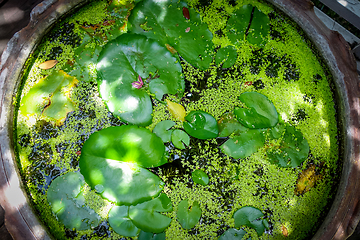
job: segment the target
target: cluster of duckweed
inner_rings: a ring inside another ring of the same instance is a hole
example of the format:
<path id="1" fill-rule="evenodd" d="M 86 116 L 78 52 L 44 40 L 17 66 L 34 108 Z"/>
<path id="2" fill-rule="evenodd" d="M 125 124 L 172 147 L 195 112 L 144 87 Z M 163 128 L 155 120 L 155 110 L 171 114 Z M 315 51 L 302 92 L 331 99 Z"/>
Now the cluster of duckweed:
<path id="1" fill-rule="evenodd" d="M 254 230 L 244 227 L 251 239 L 284 239 L 283 228 L 287 230 L 289 239 L 301 239 L 313 234 L 331 201 L 336 183 L 331 179 L 338 171 L 337 125 L 333 100 L 328 77 L 314 50 L 306 39 L 298 33 L 298 27 L 264 3 L 250 0 L 238 1 L 212 1 L 192 0 L 188 4 L 197 9 L 213 34 L 215 46 L 224 47 L 230 44 L 225 29 L 227 18 L 235 9 L 244 4 L 253 4 L 270 17 L 270 31 L 267 44 L 261 50 L 242 40 L 237 47 L 238 56 L 235 65 L 226 69 L 213 63 L 207 71 L 200 71 L 181 59 L 185 84 L 184 96 L 166 96 L 171 100 L 181 103 L 188 113 L 193 110 L 202 110 L 209 113 L 218 120 L 224 113 L 233 111 L 235 106 L 242 106 L 237 97 L 245 91 L 257 91 L 267 96 L 273 103 L 282 119 L 300 130 L 309 143 L 310 151 L 308 159 L 298 168 L 282 168 L 270 163 L 266 155 L 268 150 L 280 144 L 279 140 L 267 139 L 264 147 L 245 159 L 234 159 L 222 153 L 219 148 L 228 138 L 201 140 L 191 137 L 190 144 L 185 150 L 176 149 L 171 143 L 165 143 L 170 163 L 151 170 L 166 183 L 164 191 L 171 200 L 174 210 L 166 215 L 173 219 L 166 233 L 167 239 L 215 239 L 228 229 L 234 227 L 233 213 L 242 206 L 252 206 L 262 210 L 271 227 L 259 238 Z M 107 221 L 107 215 L 113 204 L 103 199 L 86 185 L 83 190 L 87 205 L 96 211 L 101 217 L 101 224 L 94 229 L 83 231 L 67 229 L 56 220 L 46 199 L 46 191 L 52 180 L 66 172 L 79 170 L 78 162 L 82 145 L 91 134 L 103 128 L 125 124 L 109 112 L 98 94 L 95 75 L 88 81 L 82 81 L 73 89 L 72 98 L 78 109 L 69 113 L 62 123 L 55 124 L 33 116 L 24 116 L 19 112 L 16 119 L 17 149 L 23 179 L 36 210 L 56 238 L 81 239 L 124 239 L 112 230 Z M 55 28 L 44 40 L 33 55 L 28 68 L 20 99 L 24 96 L 37 81 L 54 71 L 62 69 L 74 58 L 74 48 L 80 45 L 86 33 L 80 27 L 94 25 L 110 20 L 106 10 L 108 1 L 99 1 L 88 5 Z M 177 204 L 184 199 L 199 202 L 202 211 L 200 222 L 191 230 L 183 230 L 176 218 Z M 153 123 L 147 127 L 151 130 L 158 122 L 168 119 L 174 120 L 162 102 L 154 100 Z M 314 181 L 306 191 L 296 190 L 301 173 L 316 165 Z M 210 185 L 204 186 L 194 183 L 191 178 L 191 172 L 201 168 L 210 178 Z M 38 68 L 39 63 L 56 58 L 59 62 L 53 69 L 43 70 Z M 177 121 L 177 129 L 183 125 Z M 100 31 L 111 26 L 103 26 Z"/>

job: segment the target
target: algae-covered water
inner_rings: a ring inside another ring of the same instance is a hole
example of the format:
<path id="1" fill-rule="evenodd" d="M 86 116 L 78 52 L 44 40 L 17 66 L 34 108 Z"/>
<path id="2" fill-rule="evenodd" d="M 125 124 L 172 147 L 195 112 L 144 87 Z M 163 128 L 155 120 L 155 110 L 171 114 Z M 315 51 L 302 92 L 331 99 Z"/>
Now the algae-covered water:
<path id="1" fill-rule="evenodd" d="M 315 233 L 330 206 L 336 190 L 341 168 L 336 112 L 331 86 L 331 76 L 311 43 L 297 25 L 264 1 L 158 1 L 152 0 L 136 1 L 93 1 L 58 23 L 44 38 L 27 62 L 17 100 L 18 111 L 15 120 L 15 136 L 19 167 L 28 193 L 36 212 L 56 239 L 165 239 L 230 239 L 274 239 L 308 239 Z M 117 145 L 125 146 L 125 152 L 131 147 L 121 142 L 136 131 L 140 131 L 143 141 L 131 148 L 130 154 L 123 156 Z M 138 163 L 145 158 L 139 153 L 148 146 L 157 162 L 148 166 Z M 119 185 L 134 189 L 145 197 L 110 192 L 111 187 L 118 189 L 117 180 Z M 129 164 L 131 175 L 116 175 L 119 165 L 113 161 Z M 146 183 L 150 179 L 157 182 L 155 193 L 148 193 L 153 186 Z M 239 217 L 241 209 L 251 209 L 250 213 Z M 107 165 L 101 168 L 96 164 L 106 158 Z M 199 111 L 200 115 L 191 120 L 190 115 Z M 157 125 L 167 119 L 168 127 Z M 246 120 L 255 121 L 246 127 Z M 145 135 L 154 140 L 154 147 Z M 128 196 L 130 200 L 123 200 L 121 196 Z M 184 199 L 190 204 L 183 207 Z"/>

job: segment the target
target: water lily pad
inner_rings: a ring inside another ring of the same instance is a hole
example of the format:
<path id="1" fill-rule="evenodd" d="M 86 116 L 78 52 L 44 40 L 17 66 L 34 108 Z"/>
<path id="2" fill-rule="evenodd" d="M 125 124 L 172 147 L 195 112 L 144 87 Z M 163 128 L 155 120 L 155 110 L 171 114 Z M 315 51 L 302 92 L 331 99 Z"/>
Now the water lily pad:
<path id="1" fill-rule="evenodd" d="M 179 129 L 177 129 L 173 131 L 171 136 L 171 140 L 175 147 L 181 149 L 185 149 L 187 145 L 188 146 L 190 142 L 190 138 L 187 133 Z"/>
<path id="2" fill-rule="evenodd" d="M 190 135 L 199 139 L 208 139 L 215 138 L 217 137 L 219 132 L 217 122 L 215 118 L 211 115 L 210 114 L 200 110 L 196 111 L 193 111 L 188 114 L 185 118 L 186 122 L 184 122 L 184 128 L 186 132 Z"/>
<path id="3" fill-rule="evenodd" d="M 217 53 L 215 58 L 216 64 L 219 64 L 223 62 L 222 68 L 228 68 L 234 65 L 236 61 L 237 57 L 237 53 L 236 49 L 232 46 L 228 46 L 224 48 L 220 48 Z"/>
<path id="4" fill-rule="evenodd" d="M 184 229 L 190 229 L 194 227 L 199 221 L 202 213 L 199 203 L 195 200 L 191 205 L 188 200 L 189 199 L 185 199 L 180 202 L 178 206 L 177 215 L 177 219 L 181 225 Z"/>
<path id="5" fill-rule="evenodd" d="M 266 228 L 267 227 L 268 227 L 267 221 L 263 218 L 264 214 L 258 209 L 253 207 L 247 206 L 245 206 L 236 211 L 233 216 L 235 221 L 235 227 L 238 228 L 242 226 L 247 226 L 254 229 L 257 233 L 260 237 L 264 232 Z"/>
<path id="6" fill-rule="evenodd" d="M 170 199 L 166 195 L 162 193 L 160 196 L 152 200 L 138 204 L 134 206 L 130 206 L 129 211 L 129 216 L 135 225 L 140 229 L 146 232 L 159 233 L 163 232 L 171 223 L 171 218 L 168 217 L 161 214 L 163 212 L 168 212 L 172 211 L 172 204 Z"/>
<path id="7" fill-rule="evenodd" d="M 265 138 L 264 135 L 261 130 L 255 130 L 249 129 L 249 130 L 240 134 L 239 135 L 229 139 L 223 144 L 220 147 L 223 152 L 231 157 L 238 159 L 239 158 L 245 158 L 256 152 L 257 150 L 263 146 L 265 142 Z"/>
<path id="8" fill-rule="evenodd" d="M 161 1 L 145 0 L 136 5 L 129 18 L 129 32 L 134 33 L 141 34 L 158 41 L 164 46 L 167 44 L 173 48 L 187 61 L 194 66 L 203 70 L 208 69 L 213 57 L 209 54 L 213 51 L 212 34 L 205 23 L 201 22 L 199 14 L 193 9 L 189 8 L 185 2 L 176 0 L 165 0 Z M 183 10 L 184 7 L 188 9 L 189 19 L 184 17 Z"/>
<path id="9" fill-rule="evenodd" d="M 164 240 L 166 239 L 166 235 L 163 231 L 163 233 L 156 233 L 156 234 L 154 233 L 141 231 L 139 235 L 138 240 Z"/>
<path id="10" fill-rule="evenodd" d="M 233 133 L 239 134 L 248 130 L 249 129 L 240 124 L 233 112 L 226 112 L 226 113 L 222 115 L 218 121 L 219 135 L 219 137 L 225 137 L 229 136 Z"/>
<path id="11" fill-rule="evenodd" d="M 81 189 L 85 183 L 84 178 L 79 172 L 70 172 L 54 179 L 48 188 L 47 195 L 47 199 L 50 205 L 52 210 L 60 221 L 69 229 L 85 230 L 98 225 L 100 219 L 99 215 L 95 213 L 95 211 L 84 204 L 85 201 Z"/>
<path id="12" fill-rule="evenodd" d="M 49 75 L 42 79 L 31 88 L 29 92 L 25 95 L 21 101 L 20 108 L 21 113 L 25 115 L 32 115 L 34 114 L 42 117 L 47 120 L 52 121 L 63 122 L 69 112 L 76 109 L 76 105 L 71 99 L 71 90 L 75 87 L 78 82 L 77 78 L 72 77 L 64 72 L 65 71 L 59 70 L 61 71 L 54 71 Z"/>
<path id="13" fill-rule="evenodd" d="M 205 186 L 206 185 L 209 183 L 209 176 L 203 171 L 198 169 L 192 172 L 192 179 L 194 182 Z"/>
<path id="14" fill-rule="evenodd" d="M 279 148 L 267 154 L 269 158 L 270 162 L 278 165 L 281 167 L 298 167 L 301 163 L 305 161 L 308 156 L 309 152 L 309 146 L 307 141 L 299 130 L 292 126 L 286 124 L 285 132 L 281 142 Z"/>
<path id="15" fill-rule="evenodd" d="M 176 58 L 169 53 L 166 48 L 162 46 L 156 41 L 137 34 L 124 34 L 114 40 L 107 43 L 100 54 L 97 66 L 99 91 L 102 98 L 111 112 L 119 117 L 123 120 L 136 125 L 147 125 L 151 123 L 152 119 L 152 102 L 144 87 L 139 89 L 133 87 L 132 83 L 137 81 L 139 76 L 150 81 L 150 90 L 160 100 L 163 94 L 175 94 L 183 91 L 183 78 L 181 74 L 182 69 Z M 158 92 L 158 87 L 160 83 L 162 92 Z M 152 81 L 156 81 L 156 87 L 153 86 Z"/>
<path id="16" fill-rule="evenodd" d="M 173 131 L 174 130 L 168 130 L 175 125 L 175 122 L 170 120 L 164 120 L 160 122 L 154 127 L 153 132 L 154 133 L 159 137 L 161 138 L 163 142 L 167 142 L 171 141 L 171 135 Z"/>
<path id="17" fill-rule="evenodd" d="M 263 13 L 257 8 L 250 5 L 244 5 L 232 14 L 229 19 L 227 23 L 226 29 L 228 33 L 228 37 L 233 44 L 238 45 L 241 40 L 246 40 L 253 44 L 261 47 L 265 45 L 267 40 L 267 36 L 270 30 L 269 23 L 270 21 L 268 16 Z"/>
<path id="18" fill-rule="evenodd" d="M 114 206 L 110 211 L 108 220 L 110 225 L 114 230 L 117 233 L 123 236 L 128 237 L 132 237 L 137 236 L 140 230 L 134 225 L 132 221 L 129 217 L 129 207 L 127 206 L 122 205 L 120 206 Z"/>
<path id="19" fill-rule="evenodd" d="M 274 127 L 278 122 L 278 114 L 275 107 L 271 101 L 265 96 L 259 93 L 255 92 L 246 92 L 239 95 L 239 100 L 243 102 L 248 108 L 243 108 L 235 107 L 234 113 L 237 117 L 238 121 L 246 127 L 251 128 L 267 128 Z"/>
<path id="20" fill-rule="evenodd" d="M 234 228 L 230 228 L 221 235 L 218 240 L 241 240 L 247 232 L 242 229 L 238 230 Z"/>
<path id="21" fill-rule="evenodd" d="M 82 148 L 79 164 L 81 173 L 83 174 L 87 183 L 94 189 L 98 188 L 103 190 L 100 194 L 105 198 L 118 204 L 130 205 L 145 201 L 157 196 L 162 189 L 163 183 L 160 178 L 143 167 L 157 167 L 167 162 L 164 156 L 165 147 L 161 139 L 146 129 L 128 125 L 124 125 L 117 127 L 110 127 L 102 130 L 91 135 Z"/>

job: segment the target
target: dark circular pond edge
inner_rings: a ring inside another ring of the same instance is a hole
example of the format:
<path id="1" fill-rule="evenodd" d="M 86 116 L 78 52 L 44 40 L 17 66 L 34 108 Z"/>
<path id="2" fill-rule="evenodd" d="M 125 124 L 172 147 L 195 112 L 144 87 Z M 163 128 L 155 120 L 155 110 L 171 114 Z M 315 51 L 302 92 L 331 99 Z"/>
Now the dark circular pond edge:
<path id="1" fill-rule="evenodd" d="M 301 27 L 312 41 L 329 67 L 334 79 L 335 89 L 335 97 L 338 104 L 339 126 L 342 137 L 342 155 L 344 159 L 343 170 L 337 194 L 330 210 L 322 225 L 312 239 L 345 239 L 353 233 L 360 219 L 360 135 L 360 105 L 359 101 L 360 91 L 359 79 L 356 69 L 356 63 L 348 45 L 339 33 L 329 30 L 316 16 L 313 9 L 313 4 L 308 0 L 268 0 L 272 4 L 287 15 Z M 5 224 L 14 239 L 51 239 L 50 235 L 42 225 L 32 209 L 18 171 L 14 151 L 13 138 L 14 100 L 19 87 L 22 72 L 30 55 L 50 28 L 63 16 L 88 2 L 87 0 L 45 0 L 32 10 L 30 24 L 13 36 L 3 54 L 0 61 L 0 201 L 5 210 Z"/>

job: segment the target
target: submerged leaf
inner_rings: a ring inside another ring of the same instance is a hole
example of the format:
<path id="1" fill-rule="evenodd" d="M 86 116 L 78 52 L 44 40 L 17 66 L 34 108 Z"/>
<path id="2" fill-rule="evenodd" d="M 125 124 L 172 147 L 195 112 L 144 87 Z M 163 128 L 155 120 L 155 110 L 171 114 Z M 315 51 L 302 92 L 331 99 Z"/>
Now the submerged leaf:
<path id="1" fill-rule="evenodd" d="M 42 79 L 32 87 L 28 93 L 22 98 L 20 105 L 20 110 L 22 114 L 27 115 L 35 114 L 41 116 L 47 120 L 53 121 L 54 120 L 60 122 L 64 121 L 68 113 L 76 109 L 76 106 L 71 99 L 71 90 L 75 87 L 78 82 L 77 78 L 72 77 L 64 72 L 65 71 L 59 70 L 61 71 L 55 71 L 48 76 Z"/>
<path id="2" fill-rule="evenodd" d="M 217 137 L 219 132 L 217 122 L 215 118 L 211 115 L 210 114 L 200 110 L 196 111 L 193 111 L 188 114 L 185 118 L 186 122 L 184 122 L 184 128 L 186 132 L 190 135 L 199 139 L 208 139 L 215 138 Z"/>
<path id="3" fill-rule="evenodd" d="M 222 115 L 218 121 L 219 135 L 219 137 L 226 137 L 232 134 L 232 133 L 239 134 L 248 130 L 249 129 L 245 127 L 241 124 L 240 124 L 235 115 L 231 112 L 226 112 L 226 113 Z"/>
<path id="4" fill-rule="evenodd" d="M 237 57 L 237 52 L 235 48 L 231 46 L 228 46 L 224 48 L 220 48 L 217 53 L 216 56 L 215 61 L 216 59 L 216 64 L 219 64 L 223 62 L 222 68 L 228 68 L 234 65 L 236 61 Z"/>
<path id="5" fill-rule="evenodd" d="M 199 221 L 202 213 L 199 203 L 195 201 L 191 204 L 190 205 L 188 199 L 185 199 L 180 202 L 178 206 L 177 215 L 177 219 L 181 225 L 184 229 L 190 229 L 194 227 Z"/>
<path id="6" fill-rule="evenodd" d="M 78 172 L 69 172 L 53 180 L 48 189 L 47 194 L 47 199 L 50 205 L 52 210 L 60 221 L 69 229 L 85 230 L 98 225 L 100 218 L 98 214 L 94 210 L 89 208 L 88 206 L 84 205 L 84 198 L 83 194 L 81 190 L 85 183 L 83 176 Z"/>
<path id="7" fill-rule="evenodd" d="M 109 220 L 109 225 L 113 228 L 115 232 L 123 236 L 128 237 L 134 237 L 139 233 L 140 229 L 137 228 L 129 217 L 129 207 L 127 206 L 122 205 L 120 206 L 113 206 L 109 213 L 108 222 Z"/>
<path id="8" fill-rule="evenodd" d="M 149 200 L 159 194 L 164 184 L 158 177 L 143 167 L 155 167 L 166 163 L 164 156 L 165 147 L 160 138 L 146 129 L 135 126 L 127 125 L 117 127 L 109 127 L 93 134 L 89 138 L 84 144 L 79 161 L 80 171 L 84 176 L 87 183 L 94 189 L 103 189 L 100 193 L 103 197 L 118 204 L 124 204 L 126 205 L 135 204 Z"/>
<path id="9" fill-rule="evenodd" d="M 170 200 L 163 192 L 160 196 L 152 200 L 138 204 L 134 206 L 130 206 L 129 211 L 129 216 L 135 225 L 140 229 L 146 232 L 159 233 L 163 232 L 171 223 L 171 218 L 168 217 L 161 214 L 163 212 L 168 212 L 172 211 L 172 204 Z"/>
<path id="10" fill-rule="evenodd" d="M 185 121 L 186 112 L 184 107 L 181 105 L 177 103 L 170 101 L 167 99 L 166 98 L 167 107 L 169 111 L 174 118 L 183 122 L 184 121 Z"/>
<path id="11" fill-rule="evenodd" d="M 316 167 L 316 166 L 312 164 L 312 165 L 300 173 L 296 184 L 296 188 L 294 192 L 298 196 L 305 193 L 315 186 L 316 182 L 322 178 L 322 175 L 317 172 Z"/>
<path id="12" fill-rule="evenodd" d="M 235 212 L 233 216 L 235 221 L 235 227 L 238 228 L 244 225 L 254 229 L 257 233 L 260 237 L 264 232 L 266 228 L 266 226 L 268 226 L 267 222 L 264 218 L 263 220 L 264 214 L 258 209 L 253 207 L 247 206 L 246 206 L 239 209 Z M 265 220 L 265 225 L 264 223 Z"/>
<path id="13" fill-rule="evenodd" d="M 242 229 L 238 230 L 234 228 L 230 228 L 221 235 L 218 240 L 241 240 L 247 232 Z"/>
<path id="14" fill-rule="evenodd" d="M 57 60 L 49 60 L 47 61 L 46 61 L 38 65 L 40 66 L 37 66 L 41 69 L 44 69 L 45 70 L 53 68 L 58 62 Z"/>
<path id="15" fill-rule="evenodd" d="M 164 240 L 166 239 L 166 235 L 163 231 L 163 233 L 154 233 L 142 231 L 141 230 L 138 238 L 138 240 Z"/>

